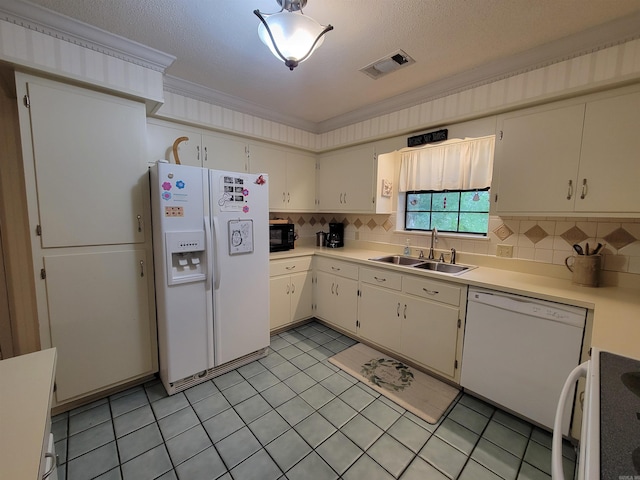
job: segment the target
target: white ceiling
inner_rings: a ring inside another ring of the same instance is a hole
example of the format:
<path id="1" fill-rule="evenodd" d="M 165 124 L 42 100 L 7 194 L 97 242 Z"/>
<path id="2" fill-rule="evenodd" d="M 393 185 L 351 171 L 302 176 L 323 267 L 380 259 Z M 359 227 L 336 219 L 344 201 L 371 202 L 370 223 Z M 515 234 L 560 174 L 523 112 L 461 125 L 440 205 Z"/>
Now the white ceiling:
<path id="1" fill-rule="evenodd" d="M 325 36 L 324 44 L 305 62 L 290 72 L 257 38 L 258 20 L 252 10 L 270 13 L 278 10 L 277 0 L 32 0 L 36 4 L 134 41 L 175 56 L 177 60 L 165 71 L 169 75 L 211 89 L 210 93 L 230 96 L 241 101 L 244 109 L 269 114 L 308 130 L 323 131 L 369 116 L 405 107 L 423 101 L 431 95 L 564 58 L 640 34 L 640 0 L 309 0 L 303 12 L 323 24 L 332 24 L 335 28 Z M 399 49 L 405 50 L 417 63 L 374 81 L 357 70 Z"/>

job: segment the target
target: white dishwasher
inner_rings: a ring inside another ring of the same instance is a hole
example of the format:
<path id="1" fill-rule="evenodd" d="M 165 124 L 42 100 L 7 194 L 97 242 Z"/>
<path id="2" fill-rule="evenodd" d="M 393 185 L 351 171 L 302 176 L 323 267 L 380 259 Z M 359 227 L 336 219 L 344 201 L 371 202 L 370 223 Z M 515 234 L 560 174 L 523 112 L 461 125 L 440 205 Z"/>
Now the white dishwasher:
<path id="1" fill-rule="evenodd" d="M 564 382 L 571 371 L 579 364 L 587 309 L 512 294 L 469 287 L 461 375 L 461 386 L 540 425 L 552 429 L 557 405 Z M 567 402 L 562 428 L 564 436 L 568 434 L 573 403 L 573 393 Z"/>

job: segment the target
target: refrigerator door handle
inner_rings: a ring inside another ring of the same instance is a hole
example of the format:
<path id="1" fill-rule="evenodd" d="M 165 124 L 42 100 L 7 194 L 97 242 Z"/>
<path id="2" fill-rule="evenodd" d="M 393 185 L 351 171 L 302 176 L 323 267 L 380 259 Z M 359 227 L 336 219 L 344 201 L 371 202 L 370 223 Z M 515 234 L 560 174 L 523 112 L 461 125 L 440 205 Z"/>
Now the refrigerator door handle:
<path id="1" fill-rule="evenodd" d="M 214 290 L 218 290 L 220 286 L 221 275 L 220 272 L 220 264 L 218 260 L 218 252 L 219 238 L 218 236 L 220 231 L 218 218 L 215 215 L 212 217 L 213 221 L 213 246 L 212 250 L 213 252 L 214 272 L 215 276 L 214 281 Z"/>
<path id="2" fill-rule="evenodd" d="M 206 284 L 205 288 L 207 291 L 211 290 L 212 283 L 213 263 L 213 246 L 211 236 L 211 227 L 210 220 L 209 216 L 204 216 L 204 226 L 205 234 L 207 266 Z"/>

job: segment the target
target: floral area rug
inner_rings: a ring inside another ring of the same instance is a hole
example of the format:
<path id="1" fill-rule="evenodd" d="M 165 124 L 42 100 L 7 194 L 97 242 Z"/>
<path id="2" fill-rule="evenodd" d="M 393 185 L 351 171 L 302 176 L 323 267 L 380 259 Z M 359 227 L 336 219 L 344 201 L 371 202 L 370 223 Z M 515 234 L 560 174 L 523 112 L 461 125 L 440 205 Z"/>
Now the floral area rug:
<path id="1" fill-rule="evenodd" d="M 459 393 L 459 389 L 430 376 L 363 344 L 359 343 L 329 358 L 330 362 L 366 384 L 370 387 L 431 424 L 436 424 L 449 406 Z"/>

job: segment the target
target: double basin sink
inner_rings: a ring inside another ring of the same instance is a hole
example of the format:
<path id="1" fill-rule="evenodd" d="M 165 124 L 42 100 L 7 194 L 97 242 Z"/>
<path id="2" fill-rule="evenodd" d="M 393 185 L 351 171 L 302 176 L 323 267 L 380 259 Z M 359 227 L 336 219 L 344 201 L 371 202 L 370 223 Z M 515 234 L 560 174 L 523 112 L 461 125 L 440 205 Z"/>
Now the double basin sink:
<path id="1" fill-rule="evenodd" d="M 368 259 L 370 260 L 382 263 L 391 264 L 432 271 L 452 275 L 458 275 L 474 268 L 474 266 L 446 263 L 433 260 L 419 259 L 411 257 L 399 255 L 390 255 Z"/>

